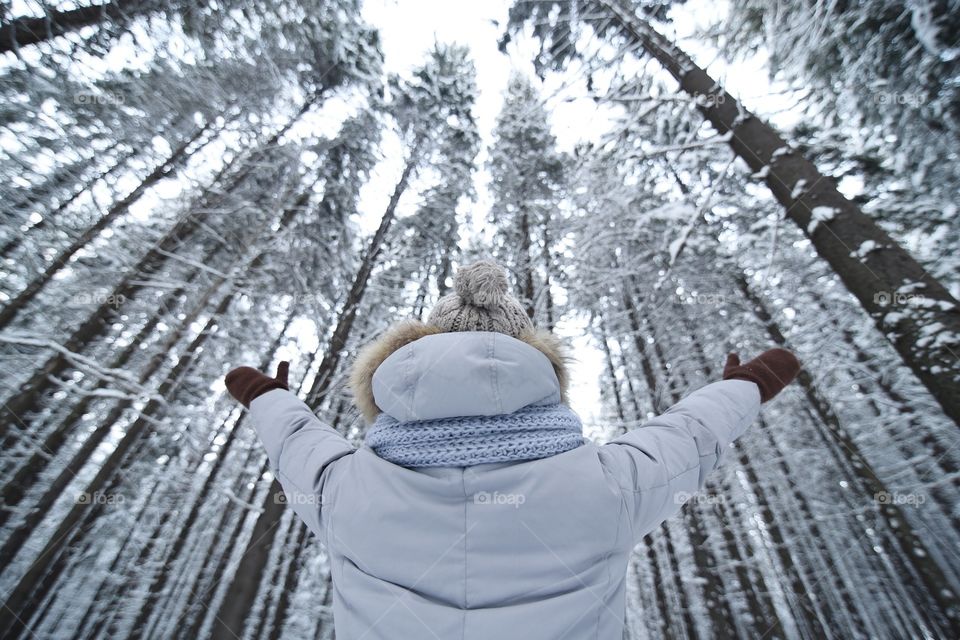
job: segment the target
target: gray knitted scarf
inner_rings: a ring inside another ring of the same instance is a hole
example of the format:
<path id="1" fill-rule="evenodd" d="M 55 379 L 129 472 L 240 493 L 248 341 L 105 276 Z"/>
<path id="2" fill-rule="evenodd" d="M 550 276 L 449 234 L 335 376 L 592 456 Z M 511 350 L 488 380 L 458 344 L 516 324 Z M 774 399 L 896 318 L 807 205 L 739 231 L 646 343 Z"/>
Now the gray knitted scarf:
<path id="1" fill-rule="evenodd" d="M 508 415 L 456 417 L 430 420 L 401 422 L 382 412 L 367 432 L 364 441 L 379 457 L 398 465 L 409 467 L 468 466 L 484 463 L 530 460 L 552 456 L 578 447 L 584 443 L 580 418 L 568 407 L 560 403 L 526 407 Z"/>

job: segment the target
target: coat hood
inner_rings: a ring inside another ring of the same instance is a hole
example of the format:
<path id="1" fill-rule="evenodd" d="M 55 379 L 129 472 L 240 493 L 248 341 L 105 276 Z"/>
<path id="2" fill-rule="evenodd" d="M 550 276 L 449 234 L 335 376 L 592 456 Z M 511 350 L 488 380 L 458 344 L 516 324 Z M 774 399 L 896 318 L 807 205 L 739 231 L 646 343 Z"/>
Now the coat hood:
<path id="1" fill-rule="evenodd" d="M 407 321 L 393 327 L 359 354 L 351 372 L 351 386 L 356 404 L 368 422 L 373 422 L 379 413 L 384 412 L 400 421 L 511 413 L 526 406 L 566 401 L 566 356 L 561 342 L 549 332 L 532 330 L 516 338 L 500 333 L 472 331 L 444 332 L 418 321 Z"/>

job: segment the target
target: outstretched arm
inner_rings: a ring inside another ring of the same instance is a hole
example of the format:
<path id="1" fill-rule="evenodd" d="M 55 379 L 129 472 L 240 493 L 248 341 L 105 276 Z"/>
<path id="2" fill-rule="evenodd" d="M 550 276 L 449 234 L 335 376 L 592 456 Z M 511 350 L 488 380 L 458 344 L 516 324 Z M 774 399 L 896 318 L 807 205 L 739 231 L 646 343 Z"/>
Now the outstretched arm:
<path id="1" fill-rule="evenodd" d="M 229 372 L 226 379 L 228 391 L 239 401 L 249 408 L 256 431 L 267 452 L 271 470 L 282 486 L 289 504 L 313 532 L 325 540 L 321 521 L 324 504 L 324 486 L 336 461 L 352 453 L 354 449 L 349 442 L 333 429 L 319 421 L 308 406 L 287 389 L 287 377 L 288 363 L 281 363 L 276 378 L 270 378 L 250 367 L 242 367 Z"/>
<path id="2" fill-rule="evenodd" d="M 623 495 L 636 542 L 678 511 L 687 500 L 703 486 L 709 473 L 717 467 L 726 448 L 741 435 L 757 416 L 761 402 L 771 399 L 791 381 L 799 370 L 797 359 L 783 349 L 774 349 L 741 366 L 736 356 L 729 357 L 723 381 L 713 383 L 694 392 L 656 418 L 601 447 L 601 460 L 616 481 Z"/>

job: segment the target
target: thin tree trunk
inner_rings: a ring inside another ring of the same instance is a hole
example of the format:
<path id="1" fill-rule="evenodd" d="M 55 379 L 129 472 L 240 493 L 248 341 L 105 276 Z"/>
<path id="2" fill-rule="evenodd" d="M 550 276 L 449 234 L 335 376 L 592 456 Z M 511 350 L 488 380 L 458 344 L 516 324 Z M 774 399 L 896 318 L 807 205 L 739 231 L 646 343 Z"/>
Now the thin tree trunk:
<path id="1" fill-rule="evenodd" d="M 550 252 L 549 214 L 545 214 L 545 218 L 543 224 L 543 245 L 541 253 L 541 257 L 543 261 L 544 273 L 544 281 L 543 288 L 545 299 L 545 305 L 546 327 L 548 331 L 553 331 L 555 326 L 555 319 L 554 302 L 551 287 L 551 274 L 553 262 Z"/>
<path id="2" fill-rule="evenodd" d="M 956 530 L 960 532 L 960 514 L 953 513 L 952 509 L 960 484 L 960 478 L 957 467 L 949 457 L 950 449 L 944 446 L 924 424 L 908 400 L 893 387 L 875 361 L 856 341 L 852 329 L 848 326 L 839 327 L 844 341 L 855 354 L 856 362 L 863 366 L 870 374 L 870 381 L 895 408 L 900 418 L 899 425 L 906 425 L 906 431 L 915 434 L 922 448 L 918 451 L 912 449 L 899 439 L 893 426 L 884 421 L 890 441 L 895 443 L 905 460 L 913 460 L 918 454 L 929 459 L 929 463 L 937 477 L 950 478 L 949 483 L 931 485 L 928 490 Z M 882 418 L 884 414 L 878 404 L 869 394 L 865 394 L 865 400 L 876 418 Z M 820 296 L 815 291 L 814 295 L 818 306 L 825 315 L 830 313 Z M 924 474 L 918 474 L 922 480 Z"/>
<path id="3" fill-rule="evenodd" d="M 66 487 L 89 460 L 90 456 L 109 434 L 126 409 L 133 405 L 133 399 L 117 402 L 104 418 L 97 429 L 90 433 L 53 482 L 48 485 L 43 495 L 15 531 L 9 536 L 0 549 L 0 571 L 5 569 L 16 553 Z M 85 396 L 71 411 L 52 432 L 47 435 L 39 451 L 35 452 L 3 488 L 2 495 L 4 505 L 9 508 L 14 507 L 20 503 L 30 486 L 51 463 L 67 439 L 71 429 L 88 410 L 94 396 Z M 154 355 L 138 374 L 138 383 L 143 384 L 160 368 L 170 355 L 170 351 L 187 332 L 223 281 L 219 280 L 208 288 L 200 300 L 174 330 L 157 348 Z M 123 366 L 130 357 L 139 350 L 141 341 L 135 338 L 111 365 Z M 144 327 L 140 334 L 151 331 L 162 318 L 158 313 Z M 0 525 L 4 525 L 12 513 L 0 510 Z M 107 383 L 101 380 L 93 389 L 106 388 Z M 183 288 L 172 293 L 170 298 L 175 299 L 182 293 Z"/>
<path id="4" fill-rule="evenodd" d="M 63 211 L 80 196 L 87 192 L 98 182 L 108 177 L 125 165 L 126 161 L 138 153 L 136 149 L 129 149 L 125 152 L 118 153 L 110 165 L 89 177 L 84 177 L 81 170 L 79 176 L 72 172 L 58 178 L 55 184 L 36 188 L 16 202 L 4 205 L 12 212 L 22 212 L 37 204 L 41 209 L 42 219 L 21 232 L 18 228 L 14 235 L 0 249 L 0 259 L 6 258 L 8 254 L 19 246 L 26 235 L 44 228 L 57 219 L 57 215 Z M 83 159 L 83 162 L 92 163 L 102 159 L 122 146 L 122 141 L 116 140 L 108 148 L 98 152 L 94 151 L 89 157 Z M 48 201 L 57 188 L 68 186 L 73 186 L 72 192 L 54 205 Z M 54 206 L 49 210 L 42 209 L 48 206 Z"/>
<path id="5" fill-rule="evenodd" d="M 131 639 L 140 637 L 156 602 L 157 595 L 164 587 L 170 575 L 169 571 L 171 558 L 176 557 L 182 547 L 186 537 L 199 511 L 200 506 L 208 496 L 225 457 L 229 453 L 245 414 L 241 414 L 227 434 L 222 445 L 217 452 L 217 457 L 186 520 L 180 526 L 177 537 L 165 552 L 160 572 L 149 580 L 148 597 L 139 607 L 139 611 L 126 637 Z M 147 563 L 159 541 L 159 534 L 166 523 L 176 512 L 167 510 L 163 514 L 153 535 L 142 549 L 133 566 L 139 566 Z M 270 355 L 262 359 L 258 369 L 263 370 L 268 366 L 286 334 L 297 313 L 295 309 L 288 314 L 283 326 L 274 341 L 266 351 Z M 135 576 L 129 573 L 124 584 L 129 588 L 135 585 Z M 114 606 L 106 607 L 109 610 L 119 609 L 119 603 L 114 600 Z M 114 636 L 117 630 L 114 628 L 108 635 Z"/>
<path id="6" fill-rule="evenodd" d="M 26 615 L 25 608 L 32 602 L 40 601 L 50 587 L 72 537 L 82 521 L 90 521 L 98 515 L 102 505 L 96 502 L 90 505 L 80 503 L 68 512 L 38 558 L 17 584 L 0 614 L 0 630 L 7 630 L 14 636 L 19 636 L 25 629 L 19 616 Z M 90 496 L 100 495 L 125 463 L 126 454 L 143 433 L 163 405 L 161 401 L 152 398 L 140 413 L 140 417 L 130 426 L 88 486 L 85 493 Z M 164 398 L 168 397 L 180 383 L 203 344 L 212 334 L 215 327 L 220 323 L 222 315 L 230 306 L 237 292 L 233 291 L 225 296 L 211 315 L 204 328 L 194 339 L 158 388 L 158 394 Z M 293 206 L 284 211 L 280 220 L 280 229 L 286 227 L 309 197 L 310 190 L 306 189 Z M 245 271 L 255 270 L 262 266 L 266 253 L 262 250 L 245 266 Z"/>
<path id="7" fill-rule="evenodd" d="M 109 320 L 117 311 L 111 301 L 132 299 L 143 287 L 143 276 L 154 272 L 164 263 L 170 253 L 187 237 L 200 227 L 201 223 L 197 213 L 210 208 L 216 199 L 214 188 L 229 171 L 241 158 L 237 154 L 214 178 L 207 193 L 196 206 L 192 207 L 144 256 L 126 275 L 105 300 L 74 332 L 62 345 L 69 352 L 78 352 L 101 335 L 109 324 Z M 10 427 L 15 423 L 24 424 L 28 414 L 38 407 L 42 393 L 52 386 L 52 377 L 57 376 L 70 366 L 68 358 L 58 351 L 38 368 L 34 373 L 0 409 L 0 438 L 6 442 Z M 274 145 L 319 99 L 320 94 L 313 94 L 305 102 L 297 113 L 257 149 L 253 158 L 247 158 L 242 168 L 229 178 L 229 184 L 234 185 L 243 180 L 255 167 L 256 154 L 262 153 Z"/>
<path id="8" fill-rule="evenodd" d="M 293 526 L 296 532 L 292 547 L 294 552 L 284 561 L 287 566 L 287 572 L 278 594 L 278 599 L 269 614 L 271 626 L 269 636 L 270 640 L 279 640 L 284 626 L 292 595 L 297 586 L 302 564 L 301 557 L 309 545 L 309 531 L 303 523 L 295 519 Z M 262 628 L 268 618 L 266 610 L 261 617 L 261 632 L 254 635 L 254 637 L 262 637 Z"/>
<path id="9" fill-rule="evenodd" d="M 750 621 L 755 627 L 747 629 L 742 626 L 743 616 L 732 615 L 734 628 L 739 630 L 740 635 L 765 633 L 767 625 L 776 637 L 782 635 L 782 623 L 777 616 L 762 576 L 758 575 L 752 580 L 729 526 L 731 522 L 724 502 L 718 501 L 713 506 L 718 516 L 717 524 L 723 541 L 723 548 L 733 565 L 733 572 L 739 585 L 740 591 L 745 599 Z M 667 382 L 672 404 L 677 403 L 683 398 L 677 388 L 678 379 L 667 366 L 667 360 L 662 347 L 663 342 L 654 332 L 653 351 L 663 377 Z M 709 534 L 698 504 L 687 504 L 684 510 L 695 534 L 694 547 L 698 548 L 706 544 Z M 728 588 L 721 590 L 732 612 L 733 605 Z M 717 581 L 722 584 L 723 580 L 719 573 L 719 568 L 714 559 L 713 570 L 717 572 Z M 631 287 L 637 287 L 630 276 Z M 650 326 L 649 318 L 645 318 Z"/>
<path id="10" fill-rule="evenodd" d="M 620 424 L 619 434 L 627 433 L 625 410 L 611 350 L 607 341 L 608 339 L 603 318 L 598 318 L 598 326 L 600 334 L 600 340 L 607 367 L 607 372 L 615 402 L 615 406 Z"/>
<path id="11" fill-rule="evenodd" d="M 260 581 L 284 506 L 275 496 L 283 494 L 280 484 L 274 480 L 262 506 L 263 510 L 257 520 L 250 543 L 242 558 L 228 590 L 221 603 L 213 625 L 211 639 L 216 640 L 232 640 L 243 634 L 248 614 L 259 589 Z M 396 208 L 418 163 L 418 150 L 414 149 L 405 166 L 375 233 L 370 241 L 338 317 L 336 325 L 327 345 L 315 379 L 305 401 L 312 406 L 319 404 L 329 388 L 352 330 L 358 309 L 368 285 L 371 273 L 377 262 L 383 243 L 395 217 Z"/>
<path id="12" fill-rule="evenodd" d="M 43 214 L 43 218 L 26 231 L 17 233 L 0 248 L 0 260 L 8 259 L 13 252 L 17 250 L 29 234 L 46 227 L 50 223 L 57 220 L 59 215 L 79 197 L 90 190 L 94 185 L 110 176 L 125 165 L 126 161 L 136 155 L 136 150 L 129 150 L 118 159 L 109 167 L 85 181 L 69 196 L 50 211 Z"/>
<path id="13" fill-rule="evenodd" d="M 780 569 L 785 575 L 786 591 L 792 598 L 795 618 L 807 637 L 824 637 L 828 628 L 820 618 L 816 607 L 797 569 L 797 563 L 786 544 L 778 522 L 774 516 L 770 506 L 770 499 L 760 481 L 744 445 L 737 443 L 736 448 L 739 462 L 744 471 L 751 490 L 757 497 L 757 510 L 764 522 L 766 532 L 774 542 L 780 563 Z M 686 314 L 680 314 L 687 334 L 691 336 L 694 350 L 706 377 L 710 379 L 715 378 L 715 373 L 708 360 L 704 349 Z M 775 618 L 773 623 L 766 629 L 760 629 L 762 634 L 780 637 L 785 634 L 779 618 Z"/>
<path id="14" fill-rule="evenodd" d="M 332 611 L 332 595 L 333 591 L 332 576 L 332 571 L 328 571 L 325 583 L 324 596 L 321 605 L 321 615 L 318 620 L 314 633 L 311 637 L 320 640 L 334 640 L 334 633 Z"/>
<path id="15" fill-rule="evenodd" d="M 418 150 L 415 149 L 408 160 L 388 203 L 377 230 L 371 239 L 340 312 L 335 330 L 331 336 L 317 375 L 307 397 L 308 404 L 315 405 L 319 403 L 329 387 L 338 365 L 354 323 L 358 309 L 367 288 L 371 272 L 376 264 L 385 238 L 395 218 L 396 208 L 418 163 Z"/>
<path id="16" fill-rule="evenodd" d="M 521 260 L 518 265 L 519 274 L 522 284 L 522 302 L 531 321 L 535 316 L 535 291 L 532 261 L 530 256 L 531 246 L 531 227 L 527 210 L 525 206 L 521 205 L 520 226 L 519 231 Z"/>
<path id="17" fill-rule="evenodd" d="M 679 83 L 682 91 L 699 98 L 697 107 L 721 134 L 729 134 L 730 148 L 755 172 L 766 171 L 766 182 L 775 197 L 785 208 L 787 216 L 796 223 L 871 317 L 881 333 L 890 340 L 907 365 L 938 401 L 945 412 L 960 426 L 960 368 L 955 350 L 959 347 L 949 336 L 960 335 L 960 305 L 934 277 L 868 216 L 839 192 L 833 179 L 820 173 L 816 166 L 791 147 L 770 125 L 748 111 L 687 55 L 640 18 L 620 0 L 596 0 L 601 7 L 606 7 L 627 38 L 646 49 Z M 861 247 L 876 246 L 864 258 L 859 255 Z M 922 296 L 923 307 L 911 302 L 914 294 Z M 826 213 L 815 225 L 814 210 Z"/>
<path id="18" fill-rule="evenodd" d="M 877 502 L 877 512 L 881 514 L 895 545 L 908 566 L 922 581 L 914 595 L 934 613 L 930 622 L 944 631 L 960 623 L 957 598 L 949 580 L 929 552 L 923 540 L 916 534 L 899 505 L 886 498 L 892 495 L 860 451 L 858 446 L 846 431 L 828 401 L 819 393 L 811 376 L 806 370 L 802 370 L 796 379 L 817 419 L 814 423 L 823 428 L 820 432 L 826 440 L 834 444 L 833 451 L 842 453 L 865 498 Z M 737 272 L 735 279 L 737 286 L 752 306 L 756 316 L 764 325 L 770 338 L 779 346 L 788 347 L 786 339 L 761 300 L 750 288 L 745 276 Z"/>
<path id="19" fill-rule="evenodd" d="M 452 269 L 452 254 L 454 246 L 454 238 L 452 233 L 447 240 L 448 244 L 444 244 L 444 250 L 437 277 L 438 298 L 443 297 L 448 290 L 447 280 Z"/>
<path id="20" fill-rule="evenodd" d="M 93 499 L 102 495 L 121 470 L 128 453 L 162 409 L 164 402 L 155 398 L 146 404 L 138 419 L 131 424 L 94 477 L 85 488 L 84 495 L 92 497 L 87 501 L 80 501 L 66 514 L 38 556 L 10 593 L 0 612 L 0 630 L 6 639 L 20 637 L 26 632 L 36 604 L 43 601 L 61 572 L 73 538 L 84 522 L 92 522 L 102 511 L 103 501 Z M 209 336 L 232 301 L 233 293 L 223 298 L 204 328 L 197 336 L 158 388 L 158 395 L 166 399 L 182 381 L 198 353 L 199 348 Z"/>
<path id="21" fill-rule="evenodd" d="M 645 536 L 642 543 L 645 550 L 644 555 L 647 561 L 647 565 L 653 573 L 654 592 L 652 596 L 660 616 L 661 624 L 657 625 L 659 631 L 664 637 L 669 638 L 677 637 L 672 631 L 669 623 L 670 619 L 670 613 L 659 587 L 662 582 L 662 577 L 655 553 L 654 540 L 649 536 Z M 610 348 L 607 339 L 604 320 L 601 315 L 598 319 L 601 341 L 606 358 L 607 369 L 610 385 L 613 390 L 617 413 L 621 426 L 619 430 L 620 434 L 626 433 L 626 414 L 620 391 L 619 384 Z M 637 420 L 641 419 L 638 414 Z"/>
<path id="22" fill-rule="evenodd" d="M 697 573 L 696 582 L 706 604 L 706 616 L 712 629 L 729 629 L 734 628 L 732 612 L 727 601 L 723 596 L 723 586 L 716 573 L 716 561 L 711 551 L 703 544 L 694 544 L 692 550 Z M 625 286 L 621 289 L 622 299 L 630 325 L 630 331 L 637 354 L 640 359 L 648 394 L 655 411 L 659 410 L 658 403 L 658 386 L 654 371 L 641 336 L 641 327 L 638 312 L 628 292 L 631 289 Z M 665 524 L 659 528 L 659 534 L 664 536 L 667 544 L 672 576 L 677 594 L 683 599 L 685 591 L 678 581 L 681 575 L 669 531 L 669 525 Z M 697 627 L 689 603 L 681 603 L 681 612 L 684 624 L 690 634 L 696 634 Z M 688 510 L 685 519 L 692 535 L 705 540 L 707 535 L 702 530 L 698 518 Z"/>
<path id="23" fill-rule="evenodd" d="M 115 203 L 97 222 L 88 228 L 56 256 L 43 272 L 36 277 L 0 310 L 0 331 L 6 328 L 20 312 L 24 311 L 31 301 L 78 252 L 99 236 L 101 232 L 127 211 L 132 204 L 151 187 L 183 165 L 189 158 L 191 154 L 187 154 L 187 149 L 197 141 L 211 126 L 213 121 L 211 120 L 178 146 L 169 157 L 142 180 L 135 189 Z"/>
<path id="24" fill-rule="evenodd" d="M 198 639 L 205 619 L 203 614 L 208 611 L 208 605 L 209 595 L 224 578 L 224 573 L 227 569 L 232 549 L 236 548 L 242 532 L 245 518 L 241 516 L 233 519 L 232 531 L 229 536 L 219 536 L 226 539 L 224 546 L 225 551 L 220 556 L 211 574 L 208 587 L 198 594 L 199 583 L 206 569 L 206 563 L 197 574 L 188 589 L 189 594 L 195 594 L 201 609 L 191 624 L 181 624 L 188 622 L 185 618 L 192 612 L 190 607 L 178 617 L 173 626 L 180 630 L 175 637 L 190 640 Z M 219 520 L 215 530 L 221 532 L 228 528 L 233 512 L 236 508 L 234 504 L 230 502 Z M 266 460 L 261 466 L 257 478 L 261 477 L 269 468 Z M 267 491 L 267 495 L 277 495 L 274 491 L 275 480 Z M 255 497 L 255 487 L 246 501 L 251 502 Z M 212 553 L 207 557 L 212 560 Z"/>
<path id="25" fill-rule="evenodd" d="M 424 272 L 419 279 L 418 292 L 413 307 L 413 316 L 422 320 L 425 309 L 424 308 L 430 281 L 430 273 L 434 267 L 433 265 L 425 265 Z"/>

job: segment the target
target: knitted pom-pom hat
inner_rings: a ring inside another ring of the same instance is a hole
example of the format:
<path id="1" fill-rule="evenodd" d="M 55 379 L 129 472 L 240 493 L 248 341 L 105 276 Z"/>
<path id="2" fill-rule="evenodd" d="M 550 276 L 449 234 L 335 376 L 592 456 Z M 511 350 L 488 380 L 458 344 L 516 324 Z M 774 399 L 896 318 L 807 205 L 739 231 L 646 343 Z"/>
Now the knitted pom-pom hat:
<path id="1" fill-rule="evenodd" d="M 506 273 L 503 268 L 491 260 L 482 260 L 460 269 L 454 277 L 454 292 L 440 299 L 428 317 L 427 324 L 436 327 L 444 332 L 469 331 L 491 331 L 503 333 L 518 338 L 523 334 L 533 330 L 533 324 L 519 301 L 509 293 L 509 286 Z"/>
<path id="2" fill-rule="evenodd" d="M 374 398 L 372 380 L 377 369 L 389 356 L 406 345 L 425 337 L 441 333 L 463 331 L 494 331 L 509 335 L 540 351 L 549 358 L 560 384 L 561 403 L 565 403 L 568 383 L 567 350 L 563 342 L 549 331 L 535 328 L 517 299 L 510 295 L 506 272 L 492 260 L 482 260 L 458 270 L 454 278 L 454 293 L 440 299 L 425 323 L 418 320 L 408 319 L 393 325 L 359 352 L 351 368 L 350 383 L 356 405 L 369 423 L 373 423 L 381 411 Z"/>

